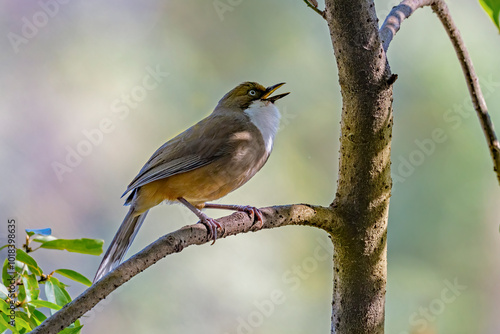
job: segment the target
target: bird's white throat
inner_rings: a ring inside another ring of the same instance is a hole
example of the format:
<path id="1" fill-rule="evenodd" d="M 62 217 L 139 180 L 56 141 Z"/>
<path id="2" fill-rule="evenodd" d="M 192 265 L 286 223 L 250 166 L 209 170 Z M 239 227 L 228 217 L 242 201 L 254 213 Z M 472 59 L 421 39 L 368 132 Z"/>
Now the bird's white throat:
<path id="1" fill-rule="evenodd" d="M 269 101 L 255 100 L 244 112 L 249 116 L 252 123 L 258 128 L 261 133 L 266 146 L 266 150 L 269 154 L 272 151 L 275 134 L 277 133 L 279 127 L 281 115 L 278 109 L 274 104 Z"/>

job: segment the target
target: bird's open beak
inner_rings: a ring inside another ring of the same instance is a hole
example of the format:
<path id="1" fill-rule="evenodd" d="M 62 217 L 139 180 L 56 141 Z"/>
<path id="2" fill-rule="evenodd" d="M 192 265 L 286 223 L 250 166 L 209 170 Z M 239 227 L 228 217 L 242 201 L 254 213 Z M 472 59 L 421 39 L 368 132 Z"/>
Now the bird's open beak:
<path id="1" fill-rule="evenodd" d="M 265 94 L 260 98 L 263 100 L 265 100 L 269 101 L 273 103 L 279 99 L 280 99 L 284 97 L 289 94 L 289 92 L 282 94 L 276 95 L 271 97 L 270 95 L 279 88 L 285 84 L 286 83 L 280 83 L 266 88 Z"/>

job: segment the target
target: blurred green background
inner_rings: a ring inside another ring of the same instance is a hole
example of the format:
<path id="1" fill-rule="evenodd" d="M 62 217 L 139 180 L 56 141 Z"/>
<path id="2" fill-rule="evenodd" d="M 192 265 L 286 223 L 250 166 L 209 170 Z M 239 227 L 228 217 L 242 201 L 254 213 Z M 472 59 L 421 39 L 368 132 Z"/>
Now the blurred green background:
<path id="1" fill-rule="evenodd" d="M 0 220 L 16 217 L 19 229 L 52 227 L 54 235 L 63 238 L 103 238 L 108 245 L 126 212 L 120 195 L 151 154 L 168 139 L 209 114 L 223 94 L 247 79 L 269 85 L 284 81 L 291 94 L 279 102 L 284 120 L 268 164 L 247 184 L 219 202 L 260 206 L 303 202 L 328 205 L 335 195 L 341 102 L 335 61 L 326 23 L 301 1 L 106 1 L 27 2 L 1 1 L 0 110 L 1 167 Z M 388 50 L 391 69 L 400 76 L 394 87 L 393 175 L 400 177 L 393 187 L 389 222 L 386 333 L 448 333 L 498 333 L 500 329 L 499 251 L 500 193 L 483 135 L 470 103 L 464 79 L 450 42 L 436 17 L 426 7 L 405 23 Z M 302 227 L 289 227 L 220 240 L 213 246 L 192 247 L 163 260 L 113 293 L 83 319 L 85 333 L 327 333 L 330 327 L 332 280 L 329 240 L 323 231 Z M 494 123 L 500 128 L 500 39 L 497 30 L 476 1 L 454 0 L 449 4 L 475 64 Z M 162 205 L 153 209 L 128 254 L 135 252 L 162 235 L 197 221 L 194 215 L 179 205 Z M 45 250 L 33 254 L 44 269 L 71 268 L 93 277 L 100 258 Z M 84 156 L 58 177 L 53 163 L 64 163 L 69 151 L 87 149 Z M 156 69 L 162 73 L 151 90 L 143 89 L 143 78 Z M 94 138 L 95 144 L 85 146 L 86 133 L 94 133 L 104 121 L 107 132 Z M 375 1 L 381 21 L 396 2 Z M 72 297 L 83 291 L 83 287 L 72 283 Z M 435 130 L 442 134 L 440 142 L 431 139 Z M 216 11 L 214 4 L 226 4 L 225 11 Z M 213 216 L 228 214 L 211 210 Z M 18 245 L 24 240 L 18 231 Z"/>

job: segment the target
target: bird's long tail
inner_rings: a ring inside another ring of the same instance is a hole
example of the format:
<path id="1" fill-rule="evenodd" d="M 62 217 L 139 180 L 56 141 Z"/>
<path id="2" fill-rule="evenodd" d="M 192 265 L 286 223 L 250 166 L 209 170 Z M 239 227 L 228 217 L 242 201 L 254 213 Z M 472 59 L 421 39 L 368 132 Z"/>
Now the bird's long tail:
<path id="1" fill-rule="evenodd" d="M 95 275 L 94 282 L 97 281 L 119 265 L 128 250 L 141 226 L 148 212 L 148 211 L 138 215 L 135 213 L 133 207 L 131 207 L 114 237 L 103 258 Z"/>

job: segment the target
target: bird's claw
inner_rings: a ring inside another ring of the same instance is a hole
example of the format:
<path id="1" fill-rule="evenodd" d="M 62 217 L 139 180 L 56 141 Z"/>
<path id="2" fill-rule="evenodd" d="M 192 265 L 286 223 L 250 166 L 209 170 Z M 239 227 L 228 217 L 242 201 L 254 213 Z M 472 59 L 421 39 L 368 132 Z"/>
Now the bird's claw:
<path id="1" fill-rule="evenodd" d="M 257 208 L 252 206 L 244 205 L 236 205 L 226 206 L 210 204 L 210 208 L 219 208 L 236 210 L 238 211 L 247 213 L 254 222 L 251 227 L 255 226 L 260 229 L 263 225 L 263 215 L 261 211 Z M 209 238 L 213 240 L 212 245 L 214 244 L 217 238 L 217 230 L 218 228 L 222 229 L 221 225 L 214 219 L 203 214 L 199 217 L 202 219 L 198 222 L 206 226 L 208 233 Z M 208 205 L 205 207 L 209 207 Z"/>
<path id="2" fill-rule="evenodd" d="M 263 215 L 261 211 L 257 208 L 252 206 L 240 206 L 238 210 L 248 213 L 252 220 L 254 220 L 254 224 L 251 226 L 256 226 L 260 229 L 263 225 Z M 255 219 L 256 217 L 256 221 L 255 223 Z"/>
<path id="3" fill-rule="evenodd" d="M 207 228 L 208 232 L 208 237 L 213 240 L 212 245 L 214 244 L 217 238 L 217 230 L 218 228 L 222 228 L 220 224 L 214 219 L 209 217 L 206 217 L 202 219 L 197 223 L 202 223 Z"/>

